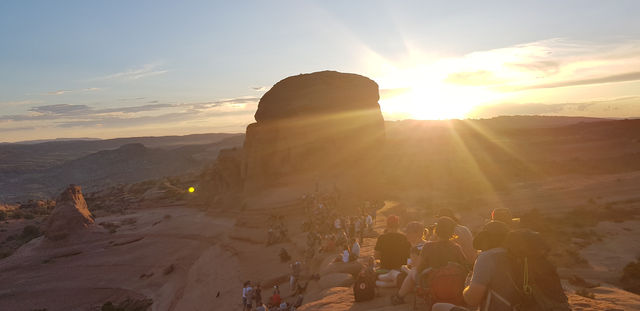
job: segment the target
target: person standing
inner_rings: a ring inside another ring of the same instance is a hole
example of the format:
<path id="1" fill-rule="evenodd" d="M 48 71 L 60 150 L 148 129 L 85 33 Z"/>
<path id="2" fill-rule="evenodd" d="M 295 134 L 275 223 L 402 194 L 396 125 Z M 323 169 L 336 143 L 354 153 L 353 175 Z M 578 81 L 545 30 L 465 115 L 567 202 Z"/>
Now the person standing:
<path id="1" fill-rule="evenodd" d="M 243 290 L 243 303 L 244 301 L 243 311 L 250 311 L 252 308 L 253 293 L 253 289 L 250 281 L 247 281 Z"/>
<path id="2" fill-rule="evenodd" d="M 258 306 L 262 306 L 263 302 L 262 303 L 261 286 L 260 284 L 257 284 L 254 290 L 253 300 L 255 301 L 255 305 Z"/>

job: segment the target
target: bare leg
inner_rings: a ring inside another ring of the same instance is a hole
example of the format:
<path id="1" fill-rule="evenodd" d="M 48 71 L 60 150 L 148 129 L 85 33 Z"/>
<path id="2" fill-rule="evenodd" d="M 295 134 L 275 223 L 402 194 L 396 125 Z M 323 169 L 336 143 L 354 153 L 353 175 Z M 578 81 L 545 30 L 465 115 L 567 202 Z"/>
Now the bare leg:
<path id="1" fill-rule="evenodd" d="M 398 292 L 398 296 L 400 297 L 404 297 L 415 288 L 415 283 L 412 276 L 408 275 L 404 280 Z"/>

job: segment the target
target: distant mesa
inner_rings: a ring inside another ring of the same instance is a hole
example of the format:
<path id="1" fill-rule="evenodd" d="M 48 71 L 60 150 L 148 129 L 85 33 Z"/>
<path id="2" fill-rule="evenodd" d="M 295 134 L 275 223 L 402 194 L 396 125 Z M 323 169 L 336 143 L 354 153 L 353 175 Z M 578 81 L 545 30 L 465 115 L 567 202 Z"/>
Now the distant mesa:
<path id="1" fill-rule="evenodd" d="M 61 240 L 85 230 L 94 225 L 94 219 L 88 208 L 80 187 L 72 184 L 60 194 L 56 202 L 56 206 L 45 225 L 45 237 L 50 240 L 56 241 Z"/>

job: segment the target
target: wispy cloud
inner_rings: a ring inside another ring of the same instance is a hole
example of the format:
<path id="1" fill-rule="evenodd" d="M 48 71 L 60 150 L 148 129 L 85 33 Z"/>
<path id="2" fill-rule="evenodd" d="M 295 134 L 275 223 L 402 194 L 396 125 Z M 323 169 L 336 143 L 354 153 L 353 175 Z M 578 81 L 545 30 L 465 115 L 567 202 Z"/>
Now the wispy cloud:
<path id="1" fill-rule="evenodd" d="M 64 89 L 48 92 L 47 91 L 46 95 L 61 95 L 71 93 L 75 93 L 88 92 L 97 91 L 101 90 L 101 88 L 93 87 L 89 88 L 87 88 L 76 90 Z"/>
<path id="2" fill-rule="evenodd" d="M 30 111 L 42 114 L 58 115 L 62 115 L 75 114 L 80 112 L 85 113 L 91 110 L 87 105 L 58 104 L 57 104 L 55 105 L 50 105 L 40 106 L 34 107 L 29 110 Z"/>
<path id="3" fill-rule="evenodd" d="M 40 127 L 59 128 L 86 128 L 98 126 L 105 128 L 132 127 L 150 125 L 164 126 L 169 123 L 175 124 L 199 120 L 203 122 L 209 119 L 222 117 L 239 116 L 248 122 L 255 111 L 259 98 L 254 96 L 241 97 L 202 102 L 166 103 L 154 103 L 129 106 L 106 108 L 98 108 L 82 104 L 60 104 L 35 106 L 29 109 L 28 113 L 13 115 L 0 116 L 0 129 L 7 129 L 26 128 L 34 122 L 38 122 Z"/>
<path id="4" fill-rule="evenodd" d="M 258 92 L 262 92 L 266 91 L 271 87 L 267 86 L 253 86 L 255 87 L 251 87 L 251 89 Z"/>
<path id="5" fill-rule="evenodd" d="M 634 81 L 640 80 L 640 72 L 630 72 L 626 73 L 606 76 L 594 78 L 586 79 L 581 79 L 561 81 L 557 82 L 526 86 L 522 87 L 510 88 L 505 88 L 505 90 L 513 90 L 511 91 L 520 90 L 538 89 L 545 88 L 553 88 L 573 86 L 586 85 L 601 84 L 621 82 Z"/>
<path id="6" fill-rule="evenodd" d="M 508 92 L 549 88 L 554 88 L 611 83 L 640 80 L 640 72 L 636 70 L 640 67 L 640 41 L 629 41 L 605 44 L 599 43 L 574 41 L 558 38 L 523 44 L 505 48 L 475 52 L 456 59 L 450 59 L 446 61 L 449 68 L 456 68 L 443 79 L 447 83 L 456 85 L 488 87 L 495 91 Z"/>
<path id="7" fill-rule="evenodd" d="M 161 64 L 157 63 L 151 63 L 138 68 L 130 69 L 121 72 L 115 73 L 100 77 L 95 78 L 90 80 L 136 80 L 153 76 L 161 75 L 166 73 L 169 71 L 161 68 Z"/>

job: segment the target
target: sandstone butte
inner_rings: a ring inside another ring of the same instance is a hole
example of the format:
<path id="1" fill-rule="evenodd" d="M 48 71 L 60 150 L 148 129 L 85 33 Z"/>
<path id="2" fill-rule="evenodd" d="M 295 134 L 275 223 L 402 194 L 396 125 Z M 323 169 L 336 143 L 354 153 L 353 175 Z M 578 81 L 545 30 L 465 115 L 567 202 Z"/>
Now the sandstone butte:
<path id="1" fill-rule="evenodd" d="M 300 180 L 321 179 L 328 176 L 370 169 L 368 161 L 384 141 L 384 122 L 379 105 L 378 85 L 373 81 L 360 75 L 327 71 L 303 74 L 286 78 L 275 84 L 260 100 L 255 116 L 256 122 L 247 127 L 244 149 L 243 173 L 245 193 L 271 186 L 285 185 Z M 338 180 L 346 176 L 337 176 Z"/>
<path id="2" fill-rule="evenodd" d="M 293 76 L 281 80 L 261 97 L 255 116 L 256 122 L 248 125 L 244 145 L 241 150 L 228 150 L 221 152 L 219 159 L 199 178 L 207 201 L 220 203 L 237 202 L 239 197 L 248 198 L 267 191 L 278 194 L 278 189 L 288 188 L 287 193 L 301 193 L 307 190 L 291 191 L 291 187 L 312 188 L 314 183 L 339 186 L 343 190 L 352 192 L 371 188 L 367 183 L 375 182 L 380 171 L 377 167 L 385 139 L 385 126 L 379 103 L 379 89 L 376 82 L 361 75 L 332 71 L 331 70 Z"/>

